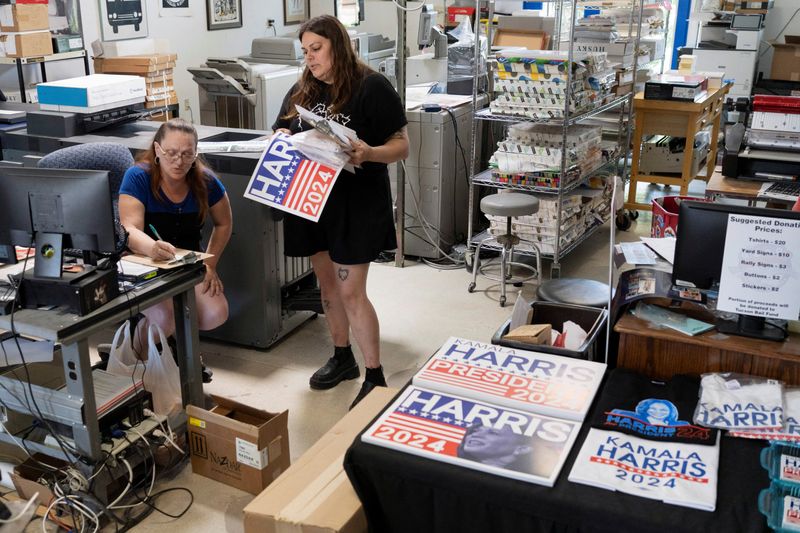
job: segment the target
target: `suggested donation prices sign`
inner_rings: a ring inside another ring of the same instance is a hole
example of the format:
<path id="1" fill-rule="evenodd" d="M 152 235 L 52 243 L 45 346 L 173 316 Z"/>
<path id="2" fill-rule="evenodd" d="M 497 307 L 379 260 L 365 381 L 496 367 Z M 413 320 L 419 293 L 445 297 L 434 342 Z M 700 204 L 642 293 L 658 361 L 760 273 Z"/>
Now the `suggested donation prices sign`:
<path id="1" fill-rule="evenodd" d="M 244 197 L 269 206 L 312 221 L 318 222 L 333 187 L 341 169 L 313 161 L 306 157 L 292 145 L 290 136 L 283 133 L 276 133 L 263 153 L 244 193 Z"/>

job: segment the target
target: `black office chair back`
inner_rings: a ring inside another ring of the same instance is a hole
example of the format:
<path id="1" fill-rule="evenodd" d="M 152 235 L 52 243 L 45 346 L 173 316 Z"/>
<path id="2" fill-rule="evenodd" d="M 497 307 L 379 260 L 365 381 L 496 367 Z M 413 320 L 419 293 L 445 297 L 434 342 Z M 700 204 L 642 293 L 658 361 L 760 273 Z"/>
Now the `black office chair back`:
<path id="1" fill-rule="evenodd" d="M 125 233 L 119 221 L 118 206 L 119 191 L 124 174 L 134 163 L 134 159 L 129 149 L 122 144 L 106 142 L 98 142 L 94 143 L 87 143 L 63 148 L 48 154 L 38 161 L 37 166 L 41 168 L 92 170 L 103 170 L 109 172 L 109 180 L 114 208 L 114 215 L 117 228 L 118 244 L 124 242 Z"/>

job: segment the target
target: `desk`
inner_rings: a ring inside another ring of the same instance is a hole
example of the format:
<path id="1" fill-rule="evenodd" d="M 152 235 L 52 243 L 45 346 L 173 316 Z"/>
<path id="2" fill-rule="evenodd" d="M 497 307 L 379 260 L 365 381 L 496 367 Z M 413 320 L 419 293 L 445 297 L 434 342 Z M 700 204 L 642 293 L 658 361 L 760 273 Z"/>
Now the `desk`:
<path id="1" fill-rule="evenodd" d="M 357 438 L 345 456 L 344 467 L 363 505 L 371 533 L 514 533 L 518 532 L 693 533 L 767 532 L 766 520 L 757 510 L 757 497 L 760 490 L 769 486 L 768 474 L 759 464 L 759 453 L 764 446 L 762 442 L 722 437 L 716 511 L 711 513 L 569 482 L 567 478 L 589 428 L 585 423 L 554 487 L 550 488 L 492 475 L 363 443 Z"/>
<path id="2" fill-rule="evenodd" d="M 15 329 L 18 333 L 60 343 L 67 391 L 62 392 L 31 384 L 39 408 L 45 418 L 71 427 L 76 448 L 81 455 L 95 461 L 102 460 L 99 432 L 89 354 L 88 336 L 119 323 L 141 310 L 172 296 L 175 312 L 177 350 L 184 404 L 203 405 L 202 381 L 195 302 L 194 286 L 203 279 L 205 270 L 201 263 L 178 269 L 163 275 L 140 290 L 121 295 L 88 315 L 80 316 L 62 311 L 20 310 L 14 316 Z M 30 413 L 26 403 L 20 403 L 14 396 L 24 398 L 28 393 L 28 385 L 0 375 L 0 383 L 4 388 L 0 392 L 3 402 L 14 410 Z M 60 449 L 33 442 L 26 442 L 28 448 L 55 457 L 72 461 Z M 0 316 L 0 328 L 11 330 L 10 316 Z M 0 441 L 14 442 L 11 436 L 0 431 Z M 14 395 L 9 394 L 5 389 L 12 391 Z"/>
<path id="3" fill-rule="evenodd" d="M 764 182 L 758 181 L 735 178 L 730 178 L 723 176 L 719 167 L 714 172 L 707 184 L 705 194 L 707 198 L 712 198 L 717 195 L 732 198 L 748 200 L 748 206 L 755 206 L 757 201 L 761 200 L 767 203 L 768 207 L 781 206 L 791 206 L 795 201 L 790 201 L 772 198 L 758 198 L 758 194 Z"/>
<path id="4" fill-rule="evenodd" d="M 620 335 L 617 366 L 631 369 L 657 379 L 665 379 L 679 373 L 700 374 L 708 372 L 728 371 L 779 379 L 790 385 L 800 385 L 800 335 L 792 332 L 784 343 L 765 341 L 739 336 L 724 335 L 714 330 L 695 336 L 688 336 L 668 328 L 658 329 L 651 328 L 646 322 L 627 313 L 619 319 L 613 330 Z"/>
<path id="5" fill-rule="evenodd" d="M 203 333 L 205 337 L 260 348 L 266 348 L 315 315 L 307 307 L 293 306 L 290 298 L 302 290 L 316 286 L 309 259 L 284 257 L 282 214 L 278 211 L 243 197 L 243 193 L 258 162 L 261 153 L 211 153 L 202 155 L 225 186 L 230 200 L 234 218 L 233 233 L 218 267 L 218 273 L 224 284 L 230 310 L 227 322 L 215 330 Z M 134 155 L 148 146 L 161 123 L 152 121 L 137 121 L 103 129 L 89 134 L 65 138 L 29 134 L 26 129 L 0 133 L 5 161 L 24 162 L 28 154 L 43 155 L 64 147 L 93 142 L 116 142 L 128 147 Z M 218 136 L 239 139 L 257 138 L 265 132 L 249 130 L 234 130 L 216 127 L 196 125 L 200 140 Z M 211 224 L 207 222 L 204 234 L 205 240 L 210 236 Z M 319 306 L 318 294 L 314 303 Z"/>
<path id="6" fill-rule="evenodd" d="M 686 197 L 689 183 L 698 176 L 691 175 L 695 134 L 710 125 L 712 129 L 705 176 L 710 176 L 715 164 L 717 152 L 717 141 L 720 129 L 721 113 L 726 95 L 731 88 L 731 84 L 725 84 L 721 88 L 709 91 L 703 99 L 697 102 L 687 102 L 645 99 L 643 93 L 638 93 L 633 100 L 635 119 L 631 173 L 628 198 L 624 208 L 634 210 L 638 209 L 651 210 L 650 204 L 636 203 L 637 182 L 655 183 L 680 186 L 680 195 Z M 687 138 L 682 167 L 681 176 L 665 176 L 639 174 L 639 160 L 643 136 L 657 134 Z"/>

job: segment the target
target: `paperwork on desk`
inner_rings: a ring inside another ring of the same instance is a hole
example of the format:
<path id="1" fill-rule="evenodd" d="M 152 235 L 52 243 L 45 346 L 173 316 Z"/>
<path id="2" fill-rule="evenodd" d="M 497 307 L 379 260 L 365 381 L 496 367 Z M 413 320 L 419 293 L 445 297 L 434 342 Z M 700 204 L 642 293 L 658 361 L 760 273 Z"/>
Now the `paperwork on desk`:
<path id="1" fill-rule="evenodd" d="M 673 264 L 676 244 L 676 238 L 672 237 L 656 238 L 650 238 L 642 237 L 641 241 L 663 258 L 671 264 Z"/>
<path id="2" fill-rule="evenodd" d="M 652 265 L 656 264 L 656 255 L 642 242 L 627 242 L 623 243 L 620 243 L 620 247 L 625 257 L 626 262 L 633 265 Z"/>
<path id="3" fill-rule="evenodd" d="M 471 102 L 472 95 L 456 95 L 437 93 L 429 93 L 437 83 L 434 82 L 430 83 L 417 84 L 406 88 L 406 111 L 416 110 L 424 104 L 435 104 L 445 108 L 453 108 Z"/>
<path id="4" fill-rule="evenodd" d="M 138 254 L 133 254 L 125 256 L 125 261 L 156 268 L 169 270 L 177 268 L 213 257 L 213 254 L 181 249 L 177 248 L 175 259 L 164 261 L 152 259 L 150 257 Z M 193 253 L 195 257 L 191 257 Z"/>
<path id="5" fill-rule="evenodd" d="M 127 260 L 122 258 L 117 264 L 117 268 L 120 278 L 134 280 L 145 280 L 156 276 L 159 268 L 152 266 Z"/>
<path id="6" fill-rule="evenodd" d="M 20 348 L 24 357 L 25 363 L 30 363 L 49 362 L 53 360 L 54 342 L 45 340 L 36 341 L 20 337 L 15 340 L 13 337 L 3 340 L 0 344 L 0 366 L 8 366 L 22 364 L 23 359 L 20 355 Z M 17 340 L 19 343 L 19 349 L 17 345 Z"/>

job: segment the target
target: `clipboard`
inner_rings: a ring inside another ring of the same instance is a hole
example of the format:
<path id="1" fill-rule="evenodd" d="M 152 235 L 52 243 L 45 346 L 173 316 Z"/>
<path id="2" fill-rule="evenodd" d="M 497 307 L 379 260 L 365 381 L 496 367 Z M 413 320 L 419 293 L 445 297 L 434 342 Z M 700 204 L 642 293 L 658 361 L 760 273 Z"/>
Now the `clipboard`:
<path id="1" fill-rule="evenodd" d="M 300 118 L 322 134 L 331 139 L 347 151 L 351 150 L 350 140 L 359 140 L 355 131 L 336 122 L 320 116 L 298 105 L 295 105 L 297 111 Z"/>
<path id="2" fill-rule="evenodd" d="M 176 249 L 176 259 L 164 261 L 159 260 L 155 260 L 147 256 L 136 254 L 132 254 L 124 256 L 125 260 L 131 262 L 160 269 L 169 270 L 182 267 L 188 264 L 192 264 L 213 257 L 213 254 L 182 249 Z"/>

